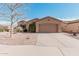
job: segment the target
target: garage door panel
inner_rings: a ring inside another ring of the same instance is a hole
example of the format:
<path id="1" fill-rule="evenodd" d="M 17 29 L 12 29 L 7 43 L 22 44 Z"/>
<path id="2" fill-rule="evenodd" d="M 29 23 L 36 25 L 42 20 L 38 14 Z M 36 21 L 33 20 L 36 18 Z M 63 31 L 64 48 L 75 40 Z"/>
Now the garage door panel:
<path id="1" fill-rule="evenodd" d="M 58 28 L 58 25 L 56 24 L 44 23 L 45 24 L 40 24 L 39 27 L 39 32 L 57 32 Z"/>

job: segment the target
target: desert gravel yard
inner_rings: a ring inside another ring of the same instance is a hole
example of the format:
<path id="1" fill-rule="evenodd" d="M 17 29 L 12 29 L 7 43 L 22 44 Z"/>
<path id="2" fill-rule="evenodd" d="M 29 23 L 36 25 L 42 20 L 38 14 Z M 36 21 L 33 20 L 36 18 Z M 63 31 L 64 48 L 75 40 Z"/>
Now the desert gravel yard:
<path id="1" fill-rule="evenodd" d="M 0 48 L 0 55 L 16 55 L 14 56 L 18 55 L 19 57 L 19 55 L 30 56 L 79 56 L 79 40 L 76 39 L 70 36 L 64 35 L 67 33 L 20 33 L 14 34 L 13 39 L 8 39 L 9 37 L 9 33 L 7 33 L 3 32 L 5 33 L 0 33 L 0 45 L 1 43 Z M 32 41 L 27 41 L 27 40 L 31 40 Z M 32 43 L 32 44 L 29 43 L 33 42 Z M 29 44 L 26 44 L 27 43 Z"/>

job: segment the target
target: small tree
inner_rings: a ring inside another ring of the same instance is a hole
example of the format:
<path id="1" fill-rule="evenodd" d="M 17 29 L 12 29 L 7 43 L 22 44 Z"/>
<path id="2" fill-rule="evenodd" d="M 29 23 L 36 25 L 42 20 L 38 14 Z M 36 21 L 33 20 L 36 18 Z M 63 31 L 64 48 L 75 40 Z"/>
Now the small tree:
<path id="1" fill-rule="evenodd" d="M 10 37 L 12 37 L 13 29 L 14 22 L 15 23 L 20 19 L 25 19 L 25 17 L 20 17 L 24 14 L 20 13 L 18 13 L 17 10 L 19 8 L 24 5 L 21 3 L 7 3 L 9 4 L 4 4 L 2 5 L 6 7 L 10 10 L 6 10 L 9 12 L 8 14 L 4 13 L 0 13 L 0 17 L 2 17 L 2 14 L 4 18 L 5 17 L 9 18 L 10 24 L 10 32 L 9 30 L 10 34 Z"/>
<path id="2" fill-rule="evenodd" d="M 17 21 L 15 18 L 18 16 L 22 15 L 16 12 L 17 7 L 18 8 L 23 4 L 19 4 L 17 3 L 15 4 L 7 4 L 8 9 L 11 11 L 10 20 L 11 23 L 10 28 L 10 37 L 12 37 L 13 31 L 13 25 L 15 21 Z"/>
<path id="3" fill-rule="evenodd" d="M 37 24 L 33 23 L 29 25 L 29 31 L 32 32 L 36 32 L 36 25 Z"/>
<path id="4" fill-rule="evenodd" d="M 9 14 L 10 18 L 9 16 L 10 22 L 10 37 L 12 37 L 13 31 L 13 24 L 19 20 L 15 18 L 19 17 L 17 16 L 22 16 L 22 14 L 15 11 L 23 5 L 19 3 L 8 3 L 10 4 L 5 4 L 10 11 L 10 16 Z"/>

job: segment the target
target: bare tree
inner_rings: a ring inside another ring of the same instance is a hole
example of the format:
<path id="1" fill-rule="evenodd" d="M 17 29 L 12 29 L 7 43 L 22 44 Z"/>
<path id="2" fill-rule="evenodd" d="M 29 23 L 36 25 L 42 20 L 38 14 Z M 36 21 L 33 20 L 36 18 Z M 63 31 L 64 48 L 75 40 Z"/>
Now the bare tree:
<path id="1" fill-rule="evenodd" d="M 15 18 L 17 18 L 17 16 L 22 16 L 22 14 L 15 11 L 23 5 L 19 3 L 8 3 L 10 4 L 5 4 L 8 8 L 10 11 L 10 18 L 9 16 L 10 20 L 10 37 L 12 37 L 13 31 L 13 24 L 17 21 L 19 20 Z"/>
<path id="2" fill-rule="evenodd" d="M 10 19 L 7 21 L 10 21 L 10 32 L 9 30 L 10 34 L 10 37 L 14 36 L 13 35 L 13 24 L 14 24 L 20 19 L 26 19 L 26 17 L 20 17 L 24 15 L 22 13 L 18 13 L 17 10 L 19 8 L 25 4 L 19 3 L 7 3 L 9 4 L 6 3 L 2 5 L 6 6 L 9 10 L 6 10 L 10 13 L 8 14 L 2 12 L 0 13 L 0 17 L 2 17 L 2 16 Z M 27 5 L 28 5 L 28 4 L 27 3 Z M 18 19 L 18 17 L 19 17 L 19 18 Z"/>

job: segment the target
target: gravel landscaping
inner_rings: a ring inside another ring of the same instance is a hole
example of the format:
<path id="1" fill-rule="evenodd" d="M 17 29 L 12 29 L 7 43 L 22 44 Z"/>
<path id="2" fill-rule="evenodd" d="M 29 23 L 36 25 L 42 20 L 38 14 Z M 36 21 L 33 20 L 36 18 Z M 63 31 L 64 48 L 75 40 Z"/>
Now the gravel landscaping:
<path id="1" fill-rule="evenodd" d="M 35 45 L 37 40 L 37 35 L 36 34 L 28 33 L 19 33 L 13 34 L 13 35 L 11 39 L 8 32 L 1 32 L 0 35 L 0 44 L 13 45 Z"/>

